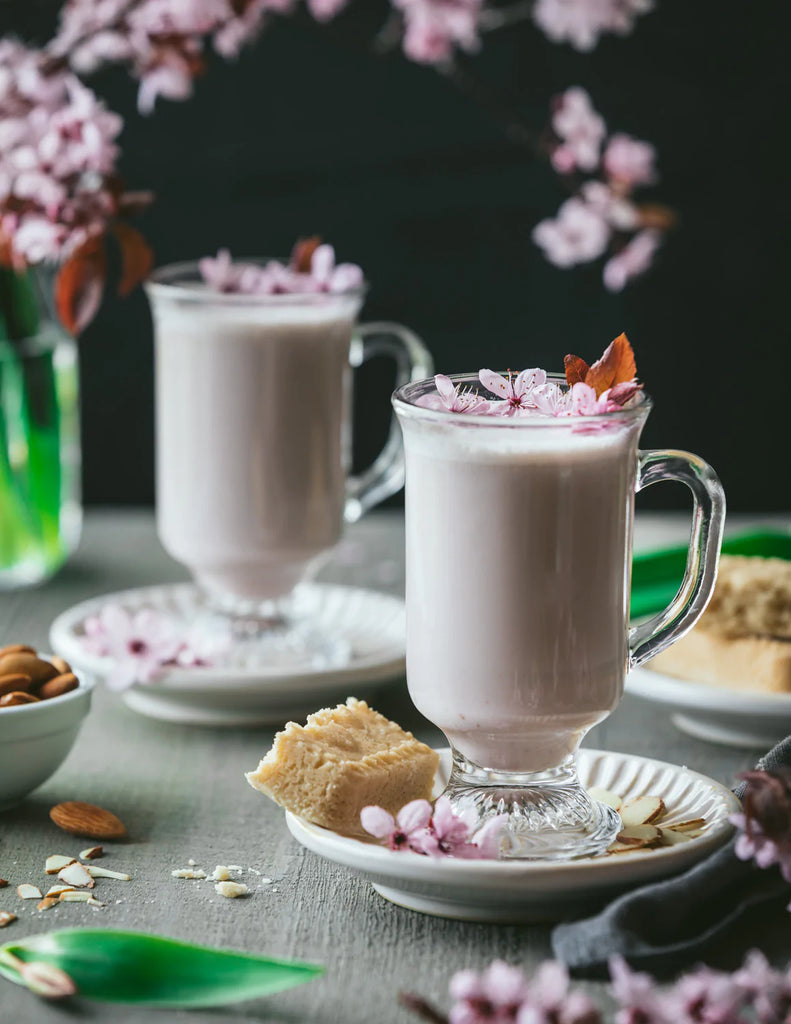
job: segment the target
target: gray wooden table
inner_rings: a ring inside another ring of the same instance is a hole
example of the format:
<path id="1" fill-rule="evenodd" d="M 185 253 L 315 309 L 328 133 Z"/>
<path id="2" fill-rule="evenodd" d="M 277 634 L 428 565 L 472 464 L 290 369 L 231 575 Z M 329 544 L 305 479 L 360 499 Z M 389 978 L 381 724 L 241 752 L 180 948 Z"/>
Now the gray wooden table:
<path id="1" fill-rule="evenodd" d="M 282 811 L 251 789 L 242 777 L 271 745 L 272 732 L 264 728 L 232 731 L 165 724 L 139 717 L 100 686 L 78 742 L 62 768 L 21 806 L 0 816 L 0 875 L 14 884 L 0 893 L 0 908 L 18 912 L 20 920 L 0 934 L 0 942 L 54 928 L 81 925 L 138 929 L 195 941 L 320 962 L 327 966 L 326 977 L 273 998 L 220 1010 L 184 1012 L 147 1011 L 82 1003 L 74 1016 L 91 1021 L 188 1021 L 193 1024 L 241 1019 L 312 1024 L 395 1024 L 413 1019 L 395 1003 L 398 990 L 415 990 L 446 1005 L 447 978 L 462 967 L 481 967 L 497 956 L 528 968 L 549 955 L 548 927 L 476 925 L 432 918 L 388 904 L 352 874 L 305 851 L 287 833 Z M 68 567 L 51 583 L 38 589 L 0 597 L 0 642 L 25 641 L 46 649 L 49 624 L 59 611 L 82 599 L 118 589 L 185 578 L 184 571 L 164 554 L 156 539 L 152 515 L 145 511 L 102 511 L 88 515 L 81 548 Z M 16 897 L 15 884 L 29 880 L 41 883 L 44 856 L 57 852 L 75 854 L 85 845 L 53 827 L 46 812 L 54 803 L 81 798 L 115 810 L 127 825 L 132 841 L 113 847 L 105 865 L 130 872 L 133 882 L 105 884 L 106 910 L 94 910 L 82 904 L 63 905 L 43 915 Z M 688 765 L 727 783 L 760 754 L 709 744 L 679 734 L 662 709 L 627 696 L 613 715 L 590 735 L 586 745 L 637 753 Z M 378 514 L 352 528 L 322 577 L 403 593 L 403 522 L 398 514 Z M 255 869 L 274 881 L 263 885 L 253 873 L 244 877 L 255 890 L 249 900 L 223 900 L 208 883 L 173 879 L 170 870 L 185 866 L 190 858 L 210 872 L 216 864 L 236 864 Z M 37 1024 L 63 1021 L 65 1013 L 0 980 L 0 1021 Z M 428 742 L 439 743 L 442 737 L 411 708 L 403 681 L 383 691 L 377 707 Z M 686 538 L 686 516 L 648 516 L 638 519 L 637 546 L 648 547 Z M 779 960 L 791 955 L 782 921 L 766 937 Z M 739 934 L 721 956 L 741 959 L 745 938 Z"/>

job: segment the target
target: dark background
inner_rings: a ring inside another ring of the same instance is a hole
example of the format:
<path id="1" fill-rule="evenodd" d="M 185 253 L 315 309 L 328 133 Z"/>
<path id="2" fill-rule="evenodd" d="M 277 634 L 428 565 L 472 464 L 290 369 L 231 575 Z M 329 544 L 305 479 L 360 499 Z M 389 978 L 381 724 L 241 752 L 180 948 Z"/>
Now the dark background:
<path id="1" fill-rule="evenodd" d="M 135 110 L 136 84 L 119 68 L 94 76 L 90 84 L 125 118 L 122 170 L 130 187 L 154 189 L 158 202 L 137 222 L 154 246 L 158 264 L 205 255 L 227 245 L 237 256 L 286 253 L 297 236 L 317 233 L 335 245 L 339 258 L 361 263 L 372 286 L 364 317 L 398 319 L 422 334 L 443 372 L 535 365 L 558 369 L 567 350 L 593 360 L 616 334 L 626 329 L 636 350 L 639 373 L 656 401 L 643 446 L 690 448 L 710 461 L 723 478 L 731 510 L 787 511 L 791 503 L 787 388 L 789 173 L 782 143 L 787 132 L 787 33 L 782 4 L 660 0 L 628 39 L 607 36 L 589 56 L 551 43 L 528 22 L 488 37 L 482 54 L 468 64 L 539 130 L 552 95 L 575 83 L 586 86 L 610 126 L 656 143 L 662 180 L 652 197 L 676 207 L 680 222 L 650 275 L 617 297 L 603 291 L 600 265 L 565 272 L 548 265 L 529 239 L 533 224 L 556 211 L 564 195 L 553 173 L 508 139 L 496 119 L 432 70 L 371 52 L 371 42 L 387 7 L 376 0 L 354 0 L 346 13 L 326 27 L 303 15 L 274 21 L 259 43 L 231 64 L 215 58 L 190 102 L 160 101 L 154 115 L 143 119 Z M 109 298 L 82 341 L 85 498 L 92 503 L 150 503 L 153 499 L 153 403 L 151 326 L 145 297 L 139 292 L 126 301 Z M 357 397 L 358 463 L 371 459 L 385 435 L 389 381 L 384 368 L 372 367 Z M 51 34 L 58 3 L 0 0 L 0 31 L 43 42 Z M 687 501 L 675 487 L 663 487 L 640 499 L 642 505 L 671 506 Z"/>

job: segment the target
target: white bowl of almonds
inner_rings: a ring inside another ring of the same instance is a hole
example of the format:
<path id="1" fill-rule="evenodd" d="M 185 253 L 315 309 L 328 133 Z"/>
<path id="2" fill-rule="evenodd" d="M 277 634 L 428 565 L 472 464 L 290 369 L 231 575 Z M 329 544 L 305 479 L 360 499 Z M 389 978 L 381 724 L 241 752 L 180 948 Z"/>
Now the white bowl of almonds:
<path id="1" fill-rule="evenodd" d="M 83 720 L 89 711 L 94 680 L 84 674 L 76 675 L 68 664 L 60 658 L 38 653 L 29 645 L 13 644 L 0 649 L 0 810 L 13 806 L 50 777 L 65 759 L 74 744 Z"/>

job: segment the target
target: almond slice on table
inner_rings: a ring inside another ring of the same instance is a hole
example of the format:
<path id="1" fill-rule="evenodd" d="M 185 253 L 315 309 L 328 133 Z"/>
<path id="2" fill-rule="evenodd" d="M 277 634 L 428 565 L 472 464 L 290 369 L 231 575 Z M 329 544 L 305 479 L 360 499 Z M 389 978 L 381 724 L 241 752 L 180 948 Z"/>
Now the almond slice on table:
<path id="1" fill-rule="evenodd" d="M 16 920 L 17 920 L 17 915 L 10 912 L 0 911 L 0 928 L 5 928 Z"/>
<path id="2" fill-rule="evenodd" d="M 100 858 L 105 854 L 102 846 L 94 846 L 82 851 L 79 855 L 79 860 L 92 860 Z"/>
<path id="3" fill-rule="evenodd" d="M 31 899 L 42 899 L 42 892 L 35 886 L 28 883 L 23 883 L 17 887 L 17 893 L 20 898 L 24 900 Z"/>
<path id="4" fill-rule="evenodd" d="M 59 902 L 88 902 L 93 898 L 90 892 L 70 889 L 63 892 L 59 895 Z"/>
<path id="5" fill-rule="evenodd" d="M 586 791 L 587 795 L 593 800 L 604 804 L 618 811 L 621 805 L 622 801 L 621 797 L 614 793 L 606 789 L 598 787 L 594 787 Z"/>
<path id="6" fill-rule="evenodd" d="M 54 885 L 46 892 L 45 897 L 58 896 L 64 892 L 75 891 L 72 886 L 62 885 Z"/>
<path id="7" fill-rule="evenodd" d="M 102 902 L 96 898 L 91 895 L 87 901 L 86 901 L 88 905 L 97 907 L 101 908 L 105 907 L 105 903 Z"/>
<path id="8" fill-rule="evenodd" d="M 652 823 L 663 815 L 666 810 L 663 800 L 656 796 L 641 796 L 625 802 L 619 809 L 622 824 L 626 827 Z"/>
<path id="9" fill-rule="evenodd" d="M 91 865 L 83 865 L 88 874 L 95 878 L 108 878 L 126 881 L 130 881 L 130 876 L 127 874 Z"/>
<path id="10" fill-rule="evenodd" d="M 52 855 L 46 858 L 45 867 L 46 874 L 56 874 L 65 867 L 75 862 L 75 858 L 63 855 Z"/>
<path id="11" fill-rule="evenodd" d="M 59 899 L 49 896 L 45 896 L 37 905 L 37 909 L 40 911 L 45 911 L 50 909 L 59 903 Z"/>
<path id="12" fill-rule="evenodd" d="M 75 888 L 93 888 L 95 884 L 94 880 L 86 867 L 76 861 L 61 870 L 58 874 L 58 878 L 69 886 Z"/>
<path id="13" fill-rule="evenodd" d="M 81 801 L 71 801 L 56 805 L 50 811 L 50 818 L 58 827 L 71 834 L 96 839 L 121 839 L 127 837 L 127 830 L 118 817 L 111 812 L 97 806 Z"/>

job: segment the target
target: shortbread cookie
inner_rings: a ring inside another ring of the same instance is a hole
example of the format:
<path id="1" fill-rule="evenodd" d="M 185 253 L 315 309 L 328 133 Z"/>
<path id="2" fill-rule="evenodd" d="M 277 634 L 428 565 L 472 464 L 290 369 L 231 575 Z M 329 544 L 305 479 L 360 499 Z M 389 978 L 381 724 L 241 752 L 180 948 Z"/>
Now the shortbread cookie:
<path id="1" fill-rule="evenodd" d="M 701 682 L 746 691 L 791 692 L 791 641 L 760 637 L 729 637 L 698 626 L 668 649 L 651 660 L 649 668 L 685 680 Z"/>
<path id="2" fill-rule="evenodd" d="M 791 562 L 785 559 L 722 555 L 716 586 L 710 604 L 695 629 L 715 632 L 732 637 L 762 636 L 791 640 Z"/>
<path id="3" fill-rule="evenodd" d="M 292 722 L 275 736 L 274 744 L 255 770 L 245 775 L 251 785 L 294 814 L 332 830 L 351 835 L 364 835 L 360 822 L 360 811 L 365 805 L 376 804 L 395 814 L 403 805 L 414 799 L 430 797 L 439 759 L 437 753 L 361 701 L 350 697 L 345 704 L 310 715 L 304 727 Z"/>

